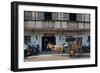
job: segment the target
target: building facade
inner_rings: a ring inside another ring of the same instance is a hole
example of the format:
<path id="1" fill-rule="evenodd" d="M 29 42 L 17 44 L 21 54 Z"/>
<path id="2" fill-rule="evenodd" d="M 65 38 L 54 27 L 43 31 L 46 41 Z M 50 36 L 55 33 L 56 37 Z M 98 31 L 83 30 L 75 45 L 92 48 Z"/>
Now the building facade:
<path id="1" fill-rule="evenodd" d="M 39 44 L 39 47 L 40 51 L 47 51 L 47 47 L 46 49 L 48 43 L 50 43 L 58 45 L 62 45 L 69 42 L 66 40 L 71 37 L 76 38 L 80 41 L 82 46 L 89 46 L 90 32 L 90 14 L 74 13 L 69 13 L 53 12 L 48 12 L 32 11 L 24 11 L 24 41 L 26 42 L 30 42 L 31 44 L 31 45 L 35 43 L 35 44 Z"/>

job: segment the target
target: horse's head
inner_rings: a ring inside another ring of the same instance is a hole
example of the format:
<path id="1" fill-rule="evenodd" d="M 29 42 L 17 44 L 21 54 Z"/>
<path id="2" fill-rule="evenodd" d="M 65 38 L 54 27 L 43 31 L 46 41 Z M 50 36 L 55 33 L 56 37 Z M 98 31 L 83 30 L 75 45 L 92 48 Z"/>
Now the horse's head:
<path id="1" fill-rule="evenodd" d="M 55 46 L 54 45 L 50 44 L 47 44 L 47 49 L 51 49 Z"/>
<path id="2" fill-rule="evenodd" d="M 47 49 L 49 49 L 49 45 L 51 44 L 47 44 Z"/>

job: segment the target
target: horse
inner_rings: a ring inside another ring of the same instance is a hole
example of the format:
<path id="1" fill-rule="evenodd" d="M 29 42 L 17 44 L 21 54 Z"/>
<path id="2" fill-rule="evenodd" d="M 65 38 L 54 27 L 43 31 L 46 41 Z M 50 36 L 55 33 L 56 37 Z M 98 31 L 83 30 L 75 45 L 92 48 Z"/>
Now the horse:
<path id="1" fill-rule="evenodd" d="M 69 55 L 70 57 L 75 56 L 75 53 L 76 55 L 81 47 L 80 43 L 75 43 L 71 45 L 69 51 Z"/>
<path id="2" fill-rule="evenodd" d="M 61 45 L 57 45 L 47 44 L 47 48 L 50 49 L 51 49 L 52 53 L 54 52 L 58 52 L 62 53 L 64 49 L 65 48 Z"/>

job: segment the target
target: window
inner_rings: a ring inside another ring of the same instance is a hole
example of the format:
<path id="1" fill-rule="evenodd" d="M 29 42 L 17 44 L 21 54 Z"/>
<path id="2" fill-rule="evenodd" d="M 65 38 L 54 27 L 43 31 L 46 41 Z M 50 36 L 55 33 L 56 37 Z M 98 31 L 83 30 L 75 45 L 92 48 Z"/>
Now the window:
<path id="1" fill-rule="evenodd" d="M 44 12 L 36 12 L 36 20 L 44 20 Z"/>
<path id="2" fill-rule="evenodd" d="M 90 14 L 77 14 L 77 21 L 82 21 L 89 22 L 90 20 Z"/>
<path id="3" fill-rule="evenodd" d="M 29 43 L 31 41 L 31 37 L 29 36 L 24 36 L 24 41 L 25 43 Z"/>
<path id="4" fill-rule="evenodd" d="M 90 21 L 90 14 L 85 14 L 85 21 Z"/>
<path id="5" fill-rule="evenodd" d="M 24 20 L 32 20 L 32 11 L 24 11 Z"/>
<path id="6" fill-rule="evenodd" d="M 63 20 L 63 13 L 58 13 L 58 20 Z"/>
<path id="7" fill-rule="evenodd" d="M 70 21 L 76 21 L 76 14 L 72 13 L 71 12 L 69 17 Z"/>
<path id="8" fill-rule="evenodd" d="M 44 20 L 52 20 L 52 13 L 50 12 L 44 12 Z"/>
<path id="9" fill-rule="evenodd" d="M 82 14 L 77 14 L 77 21 L 82 21 Z M 83 19 L 84 19 L 84 18 L 83 17 Z"/>
<path id="10" fill-rule="evenodd" d="M 58 13 L 57 12 L 53 12 L 52 15 L 52 20 L 58 20 Z"/>
<path id="11" fill-rule="evenodd" d="M 63 13 L 63 20 L 69 20 L 69 14 L 67 13 Z"/>

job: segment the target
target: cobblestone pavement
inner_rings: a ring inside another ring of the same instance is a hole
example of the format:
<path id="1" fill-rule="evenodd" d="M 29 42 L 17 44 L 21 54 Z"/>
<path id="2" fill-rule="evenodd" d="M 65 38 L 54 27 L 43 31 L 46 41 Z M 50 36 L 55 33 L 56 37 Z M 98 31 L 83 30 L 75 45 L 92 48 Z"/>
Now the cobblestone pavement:
<path id="1" fill-rule="evenodd" d="M 87 53 L 88 54 L 84 53 L 86 54 L 81 54 L 81 56 L 79 56 L 71 58 L 66 54 L 45 54 L 33 56 L 30 56 L 26 59 L 23 60 L 26 62 L 39 61 L 46 61 L 59 60 L 66 60 L 75 59 L 79 59 L 90 58 L 90 55 Z"/>

